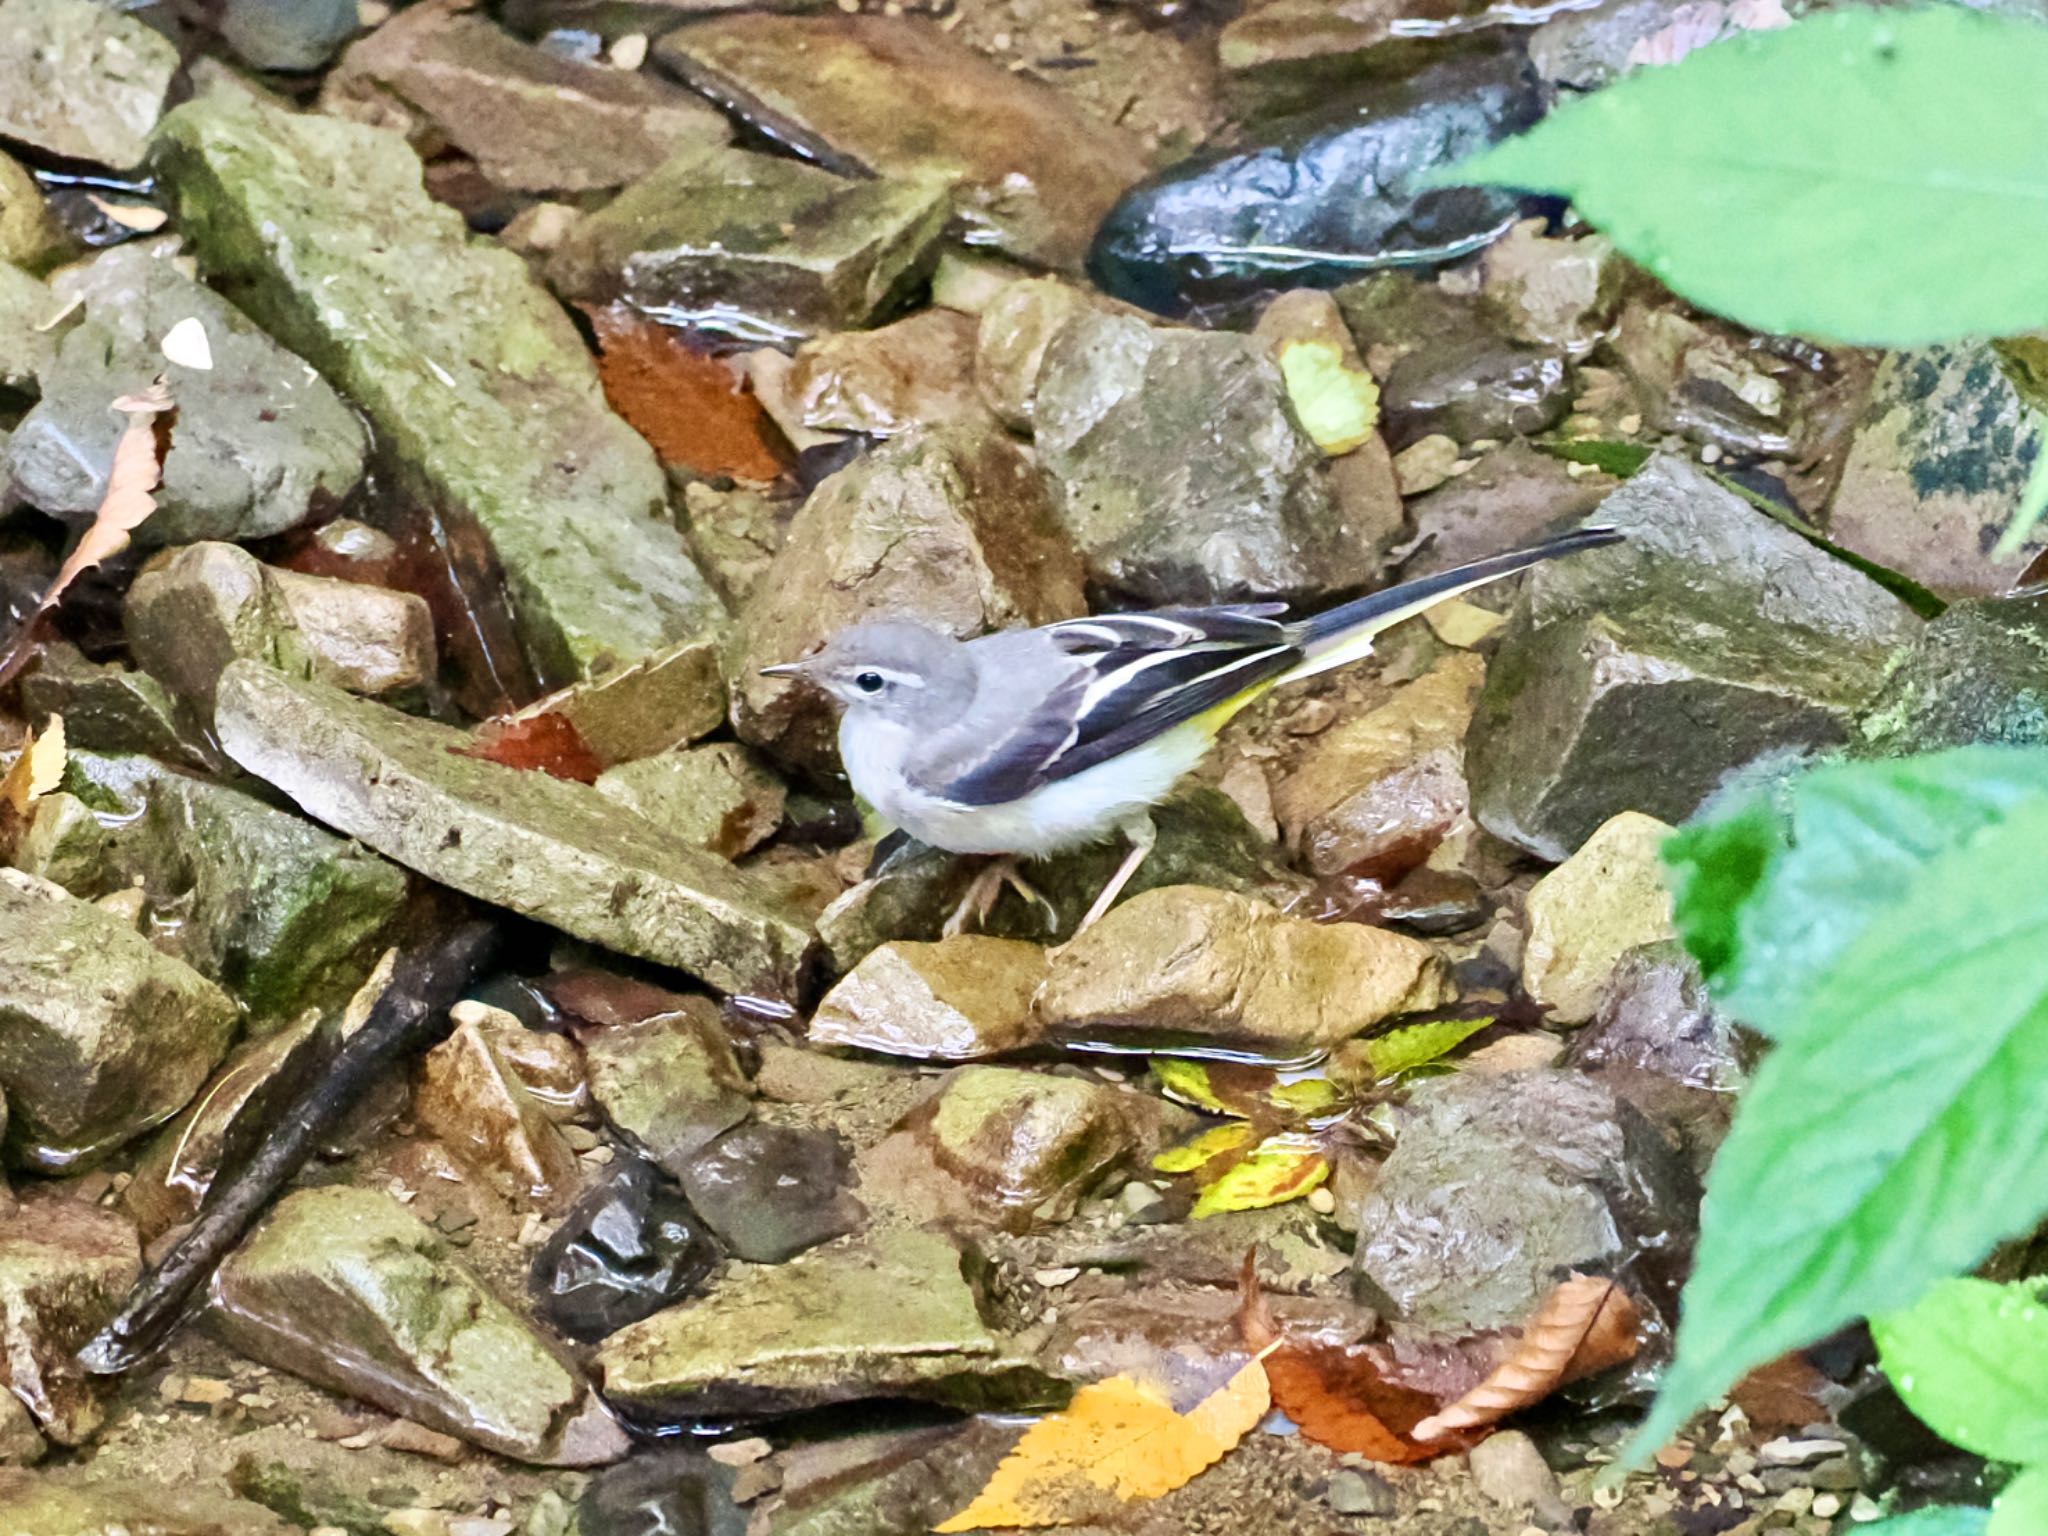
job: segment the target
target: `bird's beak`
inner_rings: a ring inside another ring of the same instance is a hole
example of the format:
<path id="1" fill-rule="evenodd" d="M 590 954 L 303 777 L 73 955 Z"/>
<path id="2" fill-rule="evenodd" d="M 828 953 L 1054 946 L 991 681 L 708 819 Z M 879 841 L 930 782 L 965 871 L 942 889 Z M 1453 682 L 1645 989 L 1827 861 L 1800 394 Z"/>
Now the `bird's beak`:
<path id="1" fill-rule="evenodd" d="M 767 666 L 760 669 L 760 675 L 774 677 L 793 677 L 801 675 L 803 668 L 803 663 L 793 662 Z"/>

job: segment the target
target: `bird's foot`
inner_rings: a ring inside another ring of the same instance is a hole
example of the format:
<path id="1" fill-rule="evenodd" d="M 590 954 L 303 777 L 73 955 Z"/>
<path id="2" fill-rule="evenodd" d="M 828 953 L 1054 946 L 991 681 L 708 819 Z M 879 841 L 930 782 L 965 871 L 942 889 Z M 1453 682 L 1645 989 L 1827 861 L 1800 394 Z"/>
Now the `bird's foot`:
<path id="1" fill-rule="evenodd" d="M 1037 905 L 1044 910 L 1049 928 L 1057 925 L 1057 912 L 1050 900 L 1024 879 L 1016 858 L 1007 855 L 991 859 L 978 870 L 962 899 L 942 928 L 942 936 L 950 938 L 968 931 L 970 924 L 977 929 L 982 926 L 1005 888 L 1013 889 L 1028 903 Z"/>

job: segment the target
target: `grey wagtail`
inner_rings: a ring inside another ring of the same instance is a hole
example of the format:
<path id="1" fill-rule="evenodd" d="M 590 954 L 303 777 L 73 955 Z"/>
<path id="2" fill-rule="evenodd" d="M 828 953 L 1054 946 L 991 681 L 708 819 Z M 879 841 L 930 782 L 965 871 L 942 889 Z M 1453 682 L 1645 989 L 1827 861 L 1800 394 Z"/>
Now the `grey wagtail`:
<path id="1" fill-rule="evenodd" d="M 912 620 L 870 620 L 844 629 L 808 659 L 763 668 L 764 675 L 808 680 L 844 704 L 837 741 L 852 787 L 881 817 L 928 845 L 956 853 L 1003 856 L 983 871 L 945 930 L 958 933 L 970 912 L 983 917 L 1006 879 L 1029 899 L 1039 899 L 1014 871 L 1015 856 L 1041 858 L 1122 831 L 1130 851 L 1080 924 L 1084 930 L 1106 911 L 1151 849 L 1156 835 L 1149 812 L 1205 755 L 1228 720 L 1270 689 L 1363 658 L 1378 633 L 1442 601 L 1547 560 L 1617 542 L 1618 531 L 1595 526 L 1401 584 L 1300 619 L 1283 620 L 1284 603 L 1255 603 L 1102 615 L 961 641 Z"/>

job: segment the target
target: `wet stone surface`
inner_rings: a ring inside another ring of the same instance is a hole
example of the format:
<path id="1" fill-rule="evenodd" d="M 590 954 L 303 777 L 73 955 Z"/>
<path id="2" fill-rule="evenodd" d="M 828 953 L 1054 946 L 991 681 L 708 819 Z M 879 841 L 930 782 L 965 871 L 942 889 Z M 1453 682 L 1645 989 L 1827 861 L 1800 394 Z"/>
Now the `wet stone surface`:
<path id="1" fill-rule="evenodd" d="M 566 1337 L 585 1342 L 598 1340 L 693 1293 L 717 1266 L 719 1254 L 689 1203 L 644 1159 L 625 1158 L 577 1203 L 534 1258 L 530 1284 L 541 1317 Z"/>
<path id="2" fill-rule="evenodd" d="M 754 1264 L 776 1264 L 863 1225 L 866 1209 L 848 1190 L 849 1162 L 846 1147 L 829 1131 L 772 1125 L 751 1120 L 724 1132 L 680 1161 L 677 1179 L 692 1206 L 733 1257 Z"/>

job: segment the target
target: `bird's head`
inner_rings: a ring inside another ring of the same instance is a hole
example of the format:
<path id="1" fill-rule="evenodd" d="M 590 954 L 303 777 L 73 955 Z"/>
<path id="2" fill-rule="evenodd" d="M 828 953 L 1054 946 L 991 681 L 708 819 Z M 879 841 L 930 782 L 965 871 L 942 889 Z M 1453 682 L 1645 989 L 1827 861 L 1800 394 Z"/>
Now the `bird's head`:
<path id="1" fill-rule="evenodd" d="M 762 668 L 763 675 L 795 678 L 809 682 L 843 702 L 849 715 L 908 724 L 920 721 L 948 722 L 957 716 L 974 694 L 974 666 L 962 642 L 924 625 L 904 620 L 881 620 L 854 625 L 836 634 L 819 650 L 803 660 Z"/>

